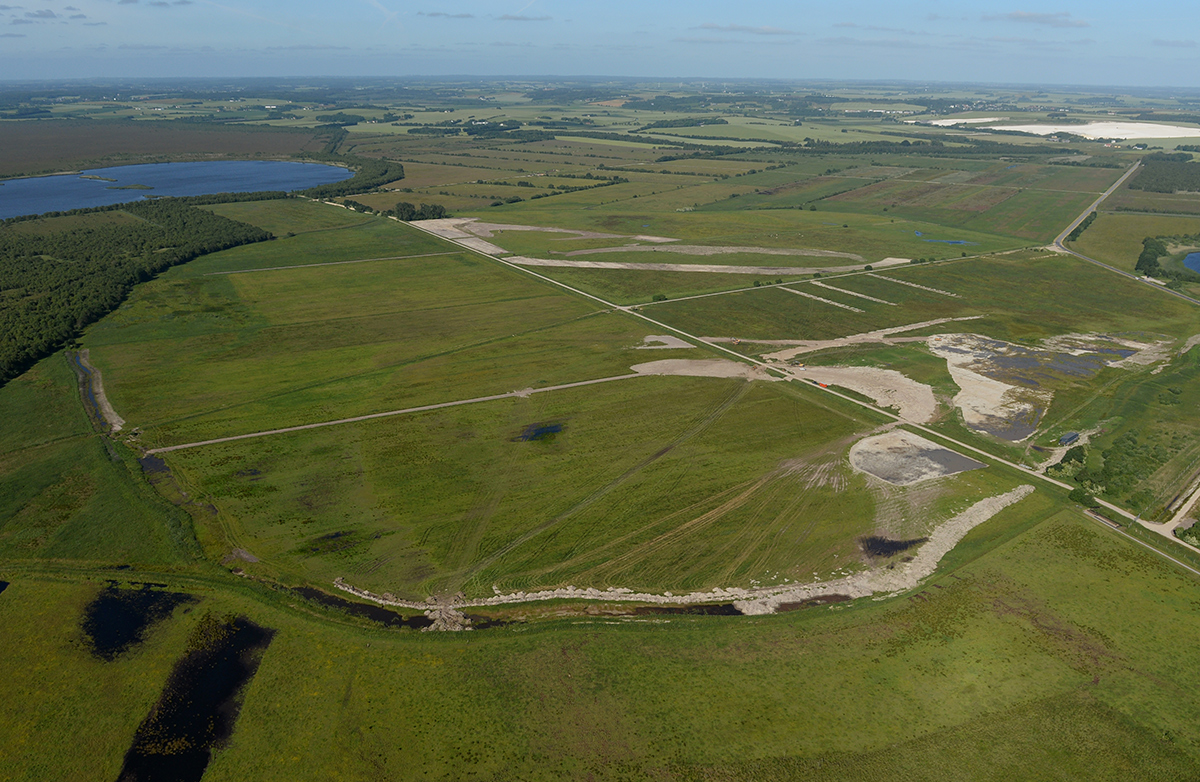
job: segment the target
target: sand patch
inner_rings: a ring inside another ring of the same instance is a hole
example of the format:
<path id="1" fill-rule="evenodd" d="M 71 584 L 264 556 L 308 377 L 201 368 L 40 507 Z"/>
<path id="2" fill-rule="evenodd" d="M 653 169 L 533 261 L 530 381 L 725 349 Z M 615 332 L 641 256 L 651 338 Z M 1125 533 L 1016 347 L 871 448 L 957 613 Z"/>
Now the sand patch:
<path id="1" fill-rule="evenodd" d="M 853 366 L 837 366 L 833 367 L 807 367 L 804 378 L 842 387 L 869 397 L 881 407 L 890 407 L 897 410 L 901 418 L 916 423 L 926 423 L 933 420 L 937 412 L 937 402 L 931 387 L 911 379 L 896 370 Z"/>
<path id="2" fill-rule="evenodd" d="M 445 238 L 461 239 L 470 236 L 487 239 L 493 237 L 496 232 L 515 231 L 563 234 L 566 239 L 631 239 L 655 243 L 663 243 L 678 242 L 675 238 L 642 235 L 632 236 L 618 234 L 581 230 L 514 224 L 500 224 L 481 221 L 477 218 L 446 218 L 442 219 L 422 221 L 421 226 Z"/>
<path id="3" fill-rule="evenodd" d="M 1009 344 L 970 334 L 951 334 L 930 337 L 927 343 L 934 354 L 946 360 L 951 377 L 960 390 L 952 402 L 960 409 L 965 423 L 969 428 L 1015 442 L 1025 440 L 1035 432 L 1042 415 L 1049 406 L 1053 395 L 1047 390 L 1017 386 L 982 373 L 995 370 L 994 363 L 1000 348 Z"/>
<path id="4" fill-rule="evenodd" d="M 752 254 L 774 256 L 798 256 L 844 258 L 865 263 L 864 257 L 856 254 L 816 249 L 800 248 L 772 248 L 748 246 L 722 246 L 688 245 L 651 246 L 632 244 L 606 248 L 583 249 L 565 253 L 566 257 L 573 257 L 594 254 L 639 252 L 660 252 L 699 256 L 711 256 L 727 254 Z"/>
<path id="5" fill-rule="evenodd" d="M 1079 125 L 1032 124 L 1028 125 L 998 126 L 990 126 L 985 129 L 1015 131 L 1044 136 L 1058 134 L 1070 134 L 1092 139 L 1101 138 L 1134 139 L 1155 139 L 1200 137 L 1200 128 L 1140 122 L 1093 122 Z"/>
<path id="6" fill-rule="evenodd" d="M 644 344 L 634 349 L 641 350 L 687 349 L 695 348 L 695 346 L 677 337 L 669 335 L 649 335 L 644 338 Z"/>
<path id="7" fill-rule="evenodd" d="M 775 381 L 781 379 L 768 374 L 763 368 L 724 359 L 691 360 L 683 359 L 670 359 L 633 365 L 631 371 L 641 374 L 723 378 L 738 378 Z"/>
<path id="8" fill-rule="evenodd" d="M 803 275 L 830 272 L 830 267 L 800 267 L 744 266 L 704 264 L 648 263 L 600 261 L 581 261 L 562 259 L 537 259 L 520 256 L 505 258 L 507 262 L 523 266 L 644 271 L 659 271 L 693 273 L 711 273 L 774 276 L 789 275 Z M 864 265 L 836 267 L 837 271 L 854 271 L 863 269 Z M 892 259 L 897 263 L 908 263 L 899 259 Z M 884 262 L 876 262 L 874 266 L 879 267 Z"/>
<path id="9" fill-rule="evenodd" d="M 890 432 L 861 440 L 852 447 L 849 455 L 851 466 L 857 471 L 871 475 L 893 485 L 905 486 L 986 467 L 983 463 L 965 456 L 905 430 L 896 429 Z"/>
<path id="10" fill-rule="evenodd" d="M 487 255 L 495 256 L 511 254 L 506 250 L 480 238 L 469 237 L 467 238 L 458 240 L 460 244 L 469 248 Z"/>
<path id="11" fill-rule="evenodd" d="M 758 344 L 789 346 L 787 349 L 764 355 L 766 360 L 786 361 L 799 355 L 831 348 L 845 347 L 850 345 L 874 343 L 889 345 L 911 342 L 924 342 L 928 337 L 894 337 L 895 334 L 941 325 L 946 323 L 975 320 L 985 316 L 971 316 L 959 318 L 945 318 L 899 326 L 828 340 L 741 340 Z M 706 337 L 705 341 L 720 343 L 734 341 L 732 337 Z"/>

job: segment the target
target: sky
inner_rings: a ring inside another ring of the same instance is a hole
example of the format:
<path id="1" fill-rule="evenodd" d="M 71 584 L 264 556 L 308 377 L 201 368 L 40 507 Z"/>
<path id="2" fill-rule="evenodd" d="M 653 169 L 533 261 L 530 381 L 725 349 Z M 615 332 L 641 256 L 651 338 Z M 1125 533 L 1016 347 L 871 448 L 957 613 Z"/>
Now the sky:
<path id="1" fill-rule="evenodd" d="M 902 3 L 891 0 L 843 0 L 837 3 L 781 0 L 377 0 L 0 0 L 0 80 L 25 80 L 91 77 L 376 76 L 608 76 L 690 78 L 846 79 L 1174 87 L 1200 87 L 1200 16 L 1191 0 L 1149 0 L 1139 3 L 1104 0 L 1014 0 Z"/>

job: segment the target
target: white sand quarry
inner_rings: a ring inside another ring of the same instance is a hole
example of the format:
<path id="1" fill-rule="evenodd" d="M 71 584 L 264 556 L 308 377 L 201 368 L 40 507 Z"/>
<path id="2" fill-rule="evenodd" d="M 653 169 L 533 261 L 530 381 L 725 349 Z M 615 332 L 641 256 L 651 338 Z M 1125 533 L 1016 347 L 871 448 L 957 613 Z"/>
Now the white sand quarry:
<path id="1" fill-rule="evenodd" d="M 1059 134 L 1071 134 L 1088 138 L 1147 139 L 1189 138 L 1200 137 L 1200 128 L 1183 126 L 1141 122 L 1094 122 L 1085 124 L 1038 124 L 1002 126 L 988 126 L 987 129 L 1016 131 L 1045 136 Z"/>

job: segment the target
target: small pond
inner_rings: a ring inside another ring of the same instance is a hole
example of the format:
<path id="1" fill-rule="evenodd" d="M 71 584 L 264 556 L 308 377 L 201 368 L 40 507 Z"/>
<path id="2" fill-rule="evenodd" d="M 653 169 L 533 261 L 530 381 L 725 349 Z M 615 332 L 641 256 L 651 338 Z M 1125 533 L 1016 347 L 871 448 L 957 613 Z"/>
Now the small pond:
<path id="1" fill-rule="evenodd" d="M 1186 256 L 1183 262 L 1185 267 L 1193 271 L 1200 272 L 1200 252 L 1193 252 Z"/>
<path id="2" fill-rule="evenodd" d="M 0 181 L 0 219 L 49 212 L 104 206 L 138 200 L 144 197 L 189 196 L 229 192 L 292 191 L 342 181 L 351 177 L 352 172 L 344 168 L 323 164 L 288 161 L 208 161 L 133 165 L 94 169 L 78 173 Z"/>

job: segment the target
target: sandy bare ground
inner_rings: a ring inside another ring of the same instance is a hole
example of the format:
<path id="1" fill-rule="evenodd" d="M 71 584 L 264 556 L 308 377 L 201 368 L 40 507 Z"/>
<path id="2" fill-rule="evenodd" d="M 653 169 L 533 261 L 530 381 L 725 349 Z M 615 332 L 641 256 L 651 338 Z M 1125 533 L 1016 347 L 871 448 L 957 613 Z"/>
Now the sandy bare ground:
<path id="1" fill-rule="evenodd" d="M 634 263 L 599 261 L 578 261 L 563 259 L 537 259 L 519 256 L 503 259 L 507 262 L 523 266 L 644 271 L 659 271 L 693 273 L 712 273 L 771 276 L 792 275 L 802 275 L 829 272 L 830 267 L 790 267 L 655 263 Z M 862 270 L 863 266 L 838 266 L 837 271 L 853 271 Z"/>
<path id="2" fill-rule="evenodd" d="M 458 240 L 460 244 L 487 255 L 497 256 L 510 254 L 508 251 L 481 238 L 470 237 Z"/>
<path id="3" fill-rule="evenodd" d="M 1048 409 L 1054 395 L 1049 391 L 1015 386 L 981 374 L 975 369 L 995 353 L 983 344 L 990 340 L 975 334 L 945 334 L 929 338 L 927 343 L 934 354 L 946 360 L 950 375 L 960 390 L 952 402 L 960 409 L 965 423 L 971 428 L 984 431 L 1004 429 L 1009 422 L 1036 418 L 1040 411 Z"/>
<path id="4" fill-rule="evenodd" d="M 887 277 L 875 274 L 870 274 L 869 276 L 879 279 L 938 294 L 950 297 L 959 298 L 961 297 L 957 294 L 930 287 L 891 277 Z"/>
<path id="5" fill-rule="evenodd" d="M 797 256 L 843 258 L 865 263 L 865 258 L 856 254 L 816 249 L 798 248 L 773 248 L 746 246 L 671 245 L 665 246 L 651 246 L 635 244 L 604 248 L 583 249 L 565 253 L 566 258 L 594 254 L 641 252 L 654 252 L 671 253 L 698 256 L 711 256 L 729 254 L 749 254 L 775 256 Z M 879 265 L 895 265 L 879 262 Z"/>
<path id="6" fill-rule="evenodd" d="M 897 486 L 907 486 L 960 473 L 965 471 L 984 468 L 986 465 L 903 429 L 894 429 L 886 433 L 863 439 L 853 445 L 849 453 L 850 464 L 856 471 L 865 473 Z"/>
<path id="7" fill-rule="evenodd" d="M 897 306 L 895 303 L 877 298 L 864 294 L 840 288 L 818 281 L 812 281 L 812 285 L 853 297 L 873 302 L 890 306 Z"/>
<path id="8" fill-rule="evenodd" d="M 985 316 L 971 316 L 960 318 L 945 318 L 894 327 L 828 340 L 777 340 L 773 341 L 743 340 L 760 344 L 787 346 L 795 346 L 776 352 L 764 355 L 767 360 L 785 361 L 802 354 L 833 348 L 859 344 L 875 343 L 890 345 L 908 342 L 924 342 L 926 337 L 897 338 L 892 335 L 954 322 L 975 320 Z M 734 341 L 729 337 L 706 337 L 705 341 L 720 343 Z"/>
<path id="9" fill-rule="evenodd" d="M 1200 137 L 1200 128 L 1144 122 L 1107 121 L 1075 125 L 1035 124 L 1024 125 L 994 126 L 985 129 L 1016 131 L 1045 136 L 1055 134 L 1064 133 L 1091 138 L 1149 139 L 1186 138 Z"/>
<path id="10" fill-rule="evenodd" d="M 641 350 L 691 349 L 697 347 L 677 337 L 669 335 L 649 335 L 644 338 L 644 344 L 634 349 Z"/>
<path id="11" fill-rule="evenodd" d="M 476 218 L 445 218 L 443 219 L 421 221 L 421 226 L 444 238 L 461 239 L 471 237 L 492 238 L 496 232 L 518 231 L 563 234 L 567 239 L 631 239 L 653 243 L 666 243 L 679 241 L 674 238 L 644 235 L 633 236 L 589 231 L 513 224 L 499 224 L 480 221 Z"/>
<path id="12" fill-rule="evenodd" d="M 858 313 L 863 313 L 864 311 L 855 307 L 837 302 L 812 294 L 800 291 L 788 287 L 784 287 L 779 289 L 781 290 L 829 305 Z"/>
<path id="13" fill-rule="evenodd" d="M 1180 351 L 1180 355 L 1184 355 L 1190 351 L 1194 347 L 1198 344 L 1200 344 L 1200 334 L 1192 336 L 1185 342 Z"/>
<path id="14" fill-rule="evenodd" d="M 89 362 L 89 350 L 85 349 L 78 352 L 78 361 L 88 374 L 88 379 L 97 410 L 110 427 L 113 434 L 121 431 L 126 423 L 116 412 L 105 394 L 101 372 Z"/>
<path id="15" fill-rule="evenodd" d="M 633 365 L 630 369 L 638 374 L 722 378 L 742 378 L 752 380 L 762 380 L 775 381 L 783 379 L 771 375 L 763 368 L 730 360 L 720 359 L 691 360 L 685 359 L 669 359 Z"/>
<path id="16" fill-rule="evenodd" d="M 683 605 L 731 601 L 743 614 L 756 615 L 774 613 L 782 604 L 800 602 L 824 596 L 839 595 L 858 598 L 880 593 L 890 596 L 915 587 L 935 571 L 938 563 L 969 532 L 1033 492 L 1033 486 L 1023 485 L 1003 494 L 983 499 L 938 527 L 910 561 L 896 564 L 894 568 L 878 568 L 835 580 L 808 584 L 761 587 L 752 589 L 719 587 L 707 592 L 693 592 L 684 595 L 640 593 L 627 588 L 610 587 L 603 591 L 593 588 L 582 589 L 572 586 L 534 592 L 496 593 L 493 597 L 457 602 L 458 608 L 506 605 L 562 599 Z M 429 609 L 429 602 L 405 601 L 386 594 L 380 595 L 352 586 L 340 577 L 334 581 L 335 588 L 378 604 L 424 611 Z"/>
<path id="17" fill-rule="evenodd" d="M 897 409 L 901 418 L 916 423 L 929 423 L 936 416 L 938 405 L 931 387 L 911 379 L 896 370 L 854 366 L 814 367 L 808 367 L 803 376 L 794 372 L 794 376 L 839 386 L 864 395 L 872 399 L 881 407 L 891 407 Z"/>

